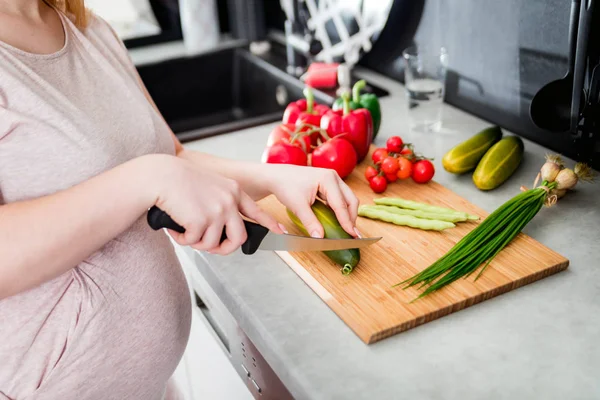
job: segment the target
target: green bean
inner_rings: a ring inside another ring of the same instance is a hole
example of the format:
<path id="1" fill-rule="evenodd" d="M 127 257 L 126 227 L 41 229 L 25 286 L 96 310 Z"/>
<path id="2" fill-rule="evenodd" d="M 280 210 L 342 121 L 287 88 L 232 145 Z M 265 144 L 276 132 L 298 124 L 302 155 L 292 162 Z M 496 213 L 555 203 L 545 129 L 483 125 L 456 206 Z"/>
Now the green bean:
<path id="1" fill-rule="evenodd" d="M 417 218 L 413 216 L 395 214 L 380 210 L 367 208 L 363 207 L 359 207 L 359 216 L 391 223 L 396 225 L 407 226 L 414 228 L 425 230 L 434 230 L 439 231 L 450 228 L 455 227 L 453 223 L 445 221 L 434 220 Z"/>
<path id="2" fill-rule="evenodd" d="M 409 209 L 425 211 L 433 213 L 461 215 L 465 217 L 470 220 L 477 220 L 480 218 L 478 216 L 469 214 L 465 212 L 457 211 L 452 209 L 435 206 L 424 203 L 417 202 L 400 198 L 380 198 L 378 199 L 374 199 L 375 204 L 379 205 L 394 206 L 406 209 Z"/>
<path id="3" fill-rule="evenodd" d="M 371 209 L 384 211 L 395 214 L 400 215 L 406 215 L 413 216 L 418 218 L 451 222 L 462 222 L 467 221 L 468 218 L 464 215 L 460 214 L 453 214 L 435 213 L 426 211 L 418 210 L 405 209 L 397 207 L 392 206 L 376 205 L 364 205 L 363 207 Z"/>

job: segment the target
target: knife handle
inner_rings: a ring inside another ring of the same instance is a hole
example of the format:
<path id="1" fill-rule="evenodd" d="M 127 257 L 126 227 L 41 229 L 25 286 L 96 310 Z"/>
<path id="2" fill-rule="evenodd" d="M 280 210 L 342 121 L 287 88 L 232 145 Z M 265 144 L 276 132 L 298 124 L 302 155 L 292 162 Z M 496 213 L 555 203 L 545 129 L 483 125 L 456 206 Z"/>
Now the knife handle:
<path id="1" fill-rule="evenodd" d="M 269 232 L 267 228 L 261 225 L 245 220 L 243 220 L 247 235 L 247 239 L 241 246 L 242 252 L 247 255 L 254 254 L 258 249 L 262 241 Z M 154 206 L 148 211 L 147 220 L 150 227 L 155 230 L 159 230 L 165 228 L 181 233 L 185 233 L 185 229 L 171 218 L 166 212 L 155 206 Z M 227 239 L 226 230 L 224 227 L 220 240 L 220 244 Z"/>

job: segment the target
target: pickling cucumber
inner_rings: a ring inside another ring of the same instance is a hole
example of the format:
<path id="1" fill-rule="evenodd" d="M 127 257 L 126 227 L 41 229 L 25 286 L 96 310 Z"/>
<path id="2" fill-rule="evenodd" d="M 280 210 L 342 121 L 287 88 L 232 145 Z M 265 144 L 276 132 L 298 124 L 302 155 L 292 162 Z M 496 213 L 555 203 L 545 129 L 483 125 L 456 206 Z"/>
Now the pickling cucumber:
<path id="1" fill-rule="evenodd" d="M 488 190 L 495 189 L 507 180 L 515 171 L 521 162 L 524 151 L 524 145 L 522 140 L 516 136 L 509 136 L 501 140 L 489 149 L 479 163 L 473 175 L 473 181 L 477 188 L 481 190 Z"/>
<path id="2" fill-rule="evenodd" d="M 502 130 L 497 126 L 493 126 L 485 129 L 469 139 L 457 145 L 446 153 L 442 160 L 442 164 L 445 170 L 451 173 L 460 174 L 471 171 L 476 168 L 479 162 L 489 149 L 502 138 Z"/>
<path id="3" fill-rule="evenodd" d="M 340 239 L 353 238 L 341 226 L 338 221 L 333 210 L 323 202 L 316 200 L 312 207 L 314 213 L 324 229 L 324 237 L 331 239 Z M 343 249 L 345 250 L 323 251 L 324 254 L 341 267 L 342 274 L 347 275 L 351 273 L 353 269 L 357 266 L 360 260 L 360 249 Z M 295 214 L 288 209 L 287 212 L 289 217 L 296 226 L 301 230 L 304 235 L 309 236 L 307 231 Z"/>

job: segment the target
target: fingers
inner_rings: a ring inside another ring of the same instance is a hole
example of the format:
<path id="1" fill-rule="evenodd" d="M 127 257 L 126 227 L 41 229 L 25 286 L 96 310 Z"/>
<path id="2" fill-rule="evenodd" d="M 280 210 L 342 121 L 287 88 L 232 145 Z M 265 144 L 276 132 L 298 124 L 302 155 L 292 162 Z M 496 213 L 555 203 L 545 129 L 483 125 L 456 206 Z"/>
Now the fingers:
<path id="1" fill-rule="evenodd" d="M 232 253 L 240 247 L 247 239 L 247 233 L 240 214 L 234 213 L 227 222 L 225 227 L 227 238 L 217 247 L 208 250 L 211 254 L 226 255 Z"/>
<path id="2" fill-rule="evenodd" d="M 207 226 L 207 222 L 203 220 L 191 225 L 191 226 L 186 227 L 185 233 L 181 233 L 168 229 L 167 230 L 171 237 L 179 244 L 185 246 L 189 246 L 194 244 L 201 240 Z"/>
<path id="3" fill-rule="evenodd" d="M 168 229 L 167 228 L 167 233 L 172 237 L 174 241 L 180 245 L 184 246 L 188 244 L 186 244 L 185 235 L 181 233 Z"/>
<path id="4" fill-rule="evenodd" d="M 278 223 L 274 218 L 259 207 L 246 193 L 242 193 L 239 207 L 241 213 L 247 217 L 252 219 L 261 225 L 278 234 L 284 233 Z"/>
<path id="5" fill-rule="evenodd" d="M 309 235 L 316 238 L 324 238 L 324 230 L 322 225 L 317 218 L 312 210 L 311 205 L 305 202 L 301 202 L 291 207 L 291 211 L 295 214 L 302 223 Z"/>
<path id="6" fill-rule="evenodd" d="M 357 235 L 355 231 L 355 217 L 351 217 L 350 207 L 343 192 L 338 180 L 339 176 L 326 181 L 322 186 L 321 191 L 324 195 L 329 206 L 333 209 L 340 224 L 344 229 L 348 233 L 355 238 Z"/>
<path id="7" fill-rule="evenodd" d="M 197 250 L 205 251 L 219 247 L 222 234 L 224 226 L 218 223 L 214 223 L 208 227 L 199 241 L 191 246 L 192 247 Z"/>

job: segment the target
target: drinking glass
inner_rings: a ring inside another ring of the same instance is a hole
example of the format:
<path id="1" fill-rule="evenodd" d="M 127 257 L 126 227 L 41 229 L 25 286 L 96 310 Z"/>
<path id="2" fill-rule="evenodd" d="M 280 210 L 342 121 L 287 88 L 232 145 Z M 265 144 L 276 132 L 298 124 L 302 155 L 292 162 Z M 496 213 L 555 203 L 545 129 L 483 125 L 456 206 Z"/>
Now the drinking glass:
<path id="1" fill-rule="evenodd" d="M 403 51 L 405 84 L 405 90 L 407 99 L 411 130 L 429 132 L 438 132 L 442 125 L 442 112 L 445 89 L 446 74 L 448 58 L 445 48 L 435 49 L 420 48 L 414 45 Z"/>

